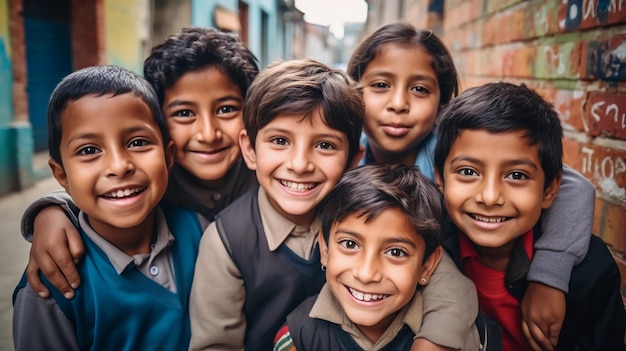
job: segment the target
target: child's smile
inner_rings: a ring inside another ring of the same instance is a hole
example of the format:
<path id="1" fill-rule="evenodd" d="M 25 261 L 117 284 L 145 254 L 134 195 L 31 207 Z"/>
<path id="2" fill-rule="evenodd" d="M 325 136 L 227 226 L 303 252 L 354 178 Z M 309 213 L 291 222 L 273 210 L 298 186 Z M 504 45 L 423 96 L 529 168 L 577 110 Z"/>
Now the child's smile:
<path id="1" fill-rule="evenodd" d="M 371 340 L 377 340 L 395 318 L 397 312 L 413 298 L 424 268 L 423 261 L 425 246 L 424 240 L 419 236 L 403 211 L 397 208 L 391 207 L 383 210 L 373 218 L 366 218 L 358 213 L 349 215 L 331 228 L 327 244 L 320 234 L 320 246 L 322 250 L 322 262 L 326 262 L 327 282 L 330 289 L 351 321 Z"/>
<path id="2" fill-rule="evenodd" d="M 516 131 L 493 133 L 483 130 L 466 129 L 462 131 L 453 143 L 444 165 L 443 184 L 443 192 L 449 215 L 459 229 L 467 235 L 478 246 L 495 249 L 511 246 L 515 239 L 532 229 L 539 219 L 542 207 L 547 207 L 546 194 L 550 193 L 544 187 L 544 175 L 537 145 L 531 145 L 527 137 L 521 132 Z"/>
<path id="3" fill-rule="evenodd" d="M 348 163 L 348 142 L 345 134 L 326 125 L 320 115 L 318 110 L 309 117 L 294 115 L 279 115 L 258 131 L 254 147 L 251 145 L 246 132 L 242 134 L 241 146 L 248 167 L 255 170 L 260 184 L 266 192 L 270 201 L 276 210 L 296 224 L 308 227 L 315 216 L 317 206 L 339 180 Z"/>
<path id="4" fill-rule="evenodd" d="M 196 177 L 204 181 L 211 186 L 216 186 L 220 184 L 223 178 L 240 157 L 240 150 L 238 142 L 238 135 L 243 128 L 243 99 L 239 87 L 225 74 L 217 68 L 211 66 L 185 73 L 170 87 L 166 90 L 163 107 L 171 137 L 176 146 L 176 162 Z"/>
<path id="5" fill-rule="evenodd" d="M 60 147 L 63 165 L 52 168 L 55 174 L 77 205 L 88 215 L 90 224 L 95 231 L 105 238 L 120 236 L 124 231 L 149 222 L 146 217 L 152 214 L 154 207 L 161 199 L 167 187 L 168 173 L 168 163 L 173 155 L 173 143 L 168 151 L 164 153 L 162 137 L 148 107 L 139 97 L 129 93 L 113 96 L 86 96 L 69 103 L 63 113 L 61 120 L 63 131 Z"/>

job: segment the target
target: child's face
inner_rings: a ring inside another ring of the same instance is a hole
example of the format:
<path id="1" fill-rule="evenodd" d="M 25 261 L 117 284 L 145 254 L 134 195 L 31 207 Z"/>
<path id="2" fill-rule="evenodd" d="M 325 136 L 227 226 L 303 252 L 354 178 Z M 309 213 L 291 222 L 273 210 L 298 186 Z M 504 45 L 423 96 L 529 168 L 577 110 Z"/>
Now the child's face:
<path id="1" fill-rule="evenodd" d="M 176 162 L 199 179 L 205 182 L 210 186 L 219 186 L 228 171 L 240 157 L 240 150 L 238 140 L 239 133 L 244 128 L 242 112 L 243 108 L 243 98 L 239 88 L 230 78 L 214 67 L 208 67 L 186 73 L 179 78 L 172 87 L 166 90 L 163 105 L 164 113 L 172 139 L 176 146 Z"/>
<path id="2" fill-rule="evenodd" d="M 348 163 L 348 141 L 345 134 L 326 125 L 317 110 L 309 119 L 299 115 L 279 115 L 258 131 L 255 145 L 251 145 L 247 133 L 243 131 L 240 139 L 243 155 L 249 168 L 255 170 L 259 182 L 266 192 L 274 208 L 285 217 L 298 225 L 309 226 L 315 215 L 316 208 L 319 203 L 339 180 Z"/>
<path id="3" fill-rule="evenodd" d="M 417 46 L 399 46 L 391 43 L 382 46 L 378 55 L 369 63 L 360 80 L 363 90 L 363 97 L 365 104 L 364 130 L 377 162 L 392 161 L 413 165 L 417 154 L 417 146 L 433 128 L 440 101 L 440 91 L 436 73 L 431 66 L 431 55 Z"/>
<path id="4" fill-rule="evenodd" d="M 54 176 L 72 197 L 77 206 L 87 214 L 94 230 L 103 235 L 124 228 L 130 228 L 142 223 L 153 210 L 164 194 L 167 186 L 169 168 L 173 161 L 173 142 L 164 152 L 162 136 L 149 107 L 139 98 L 129 93 L 116 96 L 86 96 L 68 103 L 61 116 L 62 135 L 60 150 L 63 167 L 54 161 L 49 161 Z"/>
<path id="5" fill-rule="evenodd" d="M 545 177 L 539 156 L 539 145 L 530 145 L 529 139 L 520 131 L 492 133 L 480 129 L 476 130 L 467 129 L 462 131 L 454 142 L 444 164 L 443 175 L 436 174 L 436 181 L 443 193 L 448 213 L 455 225 L 469 237 L 477 246 L 497 252 L 507 253 L 514 245 L 515 239 L 532 229 L 539 219 L 542 209 L 550 206 L 556 194 L 560 181 L 559 176 L 544 189 Z"/>
<path id="6" fill-rule="evenodd" d="M 400 309 L 407 305 L 414 295 L 418 284 L 425 284 L 420 278 L 425 278 L 427 282 L 439 261 L 441 254 L 441 247 L 423 263 L 425 248 L 424 240 L 413 228 L 404 212 L 397 208 L 387 208 L 365 223 L 366 216 L 350 215 L 342 221 L 334 224 L 331 228 L 327 244 L 321 233 L 319 237 L 322 257 L 322 265 L 326 266 L 326 278 L 330 289 L 341 305 L 350 320 L 373 342 L 377 341 L 393 320 Z"/>

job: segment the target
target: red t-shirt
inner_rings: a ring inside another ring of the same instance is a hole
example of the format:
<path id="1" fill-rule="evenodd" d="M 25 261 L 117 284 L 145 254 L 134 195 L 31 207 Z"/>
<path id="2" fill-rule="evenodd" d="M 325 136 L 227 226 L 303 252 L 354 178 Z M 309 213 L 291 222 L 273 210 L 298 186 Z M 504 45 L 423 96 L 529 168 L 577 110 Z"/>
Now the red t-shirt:
<path id="1" fill-rule="evenodd" d="M 520 302 L 507 291 L 505 284 L 505 272 L 492 269 L 485 266 L 481 263 L 479 256 L 468 237 L 464 233 L 460 233 L 460 253 L 463 264 L 463 272 L 475 283 L 478 295 L 480 310 L 496 320 L 502 328 L 503 336 L 503 351 L 532 350 L 522 332 L 522 320 Z M 532 260 L 533 248 L 533 229 L 519 238 L 528 256 Z"/>

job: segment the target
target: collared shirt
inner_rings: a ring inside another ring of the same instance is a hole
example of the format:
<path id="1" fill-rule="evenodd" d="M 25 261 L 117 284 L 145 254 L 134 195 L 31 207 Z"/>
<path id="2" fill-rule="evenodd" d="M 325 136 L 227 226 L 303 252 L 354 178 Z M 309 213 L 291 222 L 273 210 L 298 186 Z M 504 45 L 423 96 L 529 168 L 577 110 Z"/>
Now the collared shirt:
<path id="1" fill-rule="evenodd" d="M 171 255 L 168 249 L 175 239 L 169 230 L 164 216 L 161 209 L 157 207 L 155 214 L 156 232 L 152 241 L 150 253 L 142 254 L 138 254 L 131 256 L 128 255 L 95 232 L 89 224 L 87 216 L 81 211 L 79 214 L 79 222 L 80 226 L 88 237 L 104 252 L 118 274 L 120 274 L 129 267 L 135 266 L 145 276 L 176 293 L 176 284 L 173 272 Z"/>
<path id="2" fill-rule="evenodd" d="M 190 315 L 192 335 L 190 349 L 244 350 L 246 323 L 243 309 L 246 293 L 245 286 L 240 273 L 227 251 L 217 231 L 217 226 L 213 222 L 205 232 L 201 240 L 190 300 Z M 317 234 L 320 227 L 319 220 L 315 219 L 310 228 L 305 228 L 298 226 L 281 215 L 270 203 L 265 191 L 259 186 L 258 194 L 259 208 L 268 245 L 270 250 L 274 251 L 283 243 L 289 247 L 294 253 L 305 259 L 310 258 L 317 242 Z"/>
<path id="3" fill-rule="evenodd" d="M 503 333 L 503 350 L 532 350 L 523 335 L 521 323 L 522 319 L 520 303 L 506 288 L 505 279 L 506 272 L 495 270 L 485 266 L 481 262 L 480 257 L 470 240 L 464 233 L 459 233 L 459 242 L 460 256 L 463 263 L 463 272 L 475 282 L 478 295 L 480 309 L 486 314 L 493 318 L 501 325 Z M 518 238 L 529 258 L 532 259 L 533 248 L 533 229 Z"/>
<path id="4" fill-rule="evenodd" d="M 341 326 L 342 330 L 349 334 L 358 345 L 365 350 L 375 351 L 381 349 L 395 338 L 405 323 L 415 332 L 420 330 L 422 321 L 422 297 L 420 289 L 417 291 L 412 301 L 399 310 L 398 313 L 390 325 L 379 339 L 374 343 L 368 339 L 348 317 L 345 313 L 340 304 L 330 290 L 327 284 L 325 284 L 319 294 L 309 314 L 310 317 L 324 320 Z"/>
<path id="5" fill-rule="evenodd" d="M 172 291 L 176 292 L 175 278 L 172 272 L 172 265 L 169 247 L 175 240 L 168 227 L 162 212 L 157 206 L 155 220 L 155 235 L 150 254 L 130 256 L 126 254 L 96 233 L 90 225 L 85 214 L 80 211 L 78 218 L 81 228 L 85 233 L 105 254 L 118 274 L 131 267 L 135 266 L 146 276 Z M 28 333 L 19 334 L 30 339 L 39 338 L 39 344 L 46 344 L 49 349 L 79 350 L 76 338 L 75 327 L 65 315 L 52 296 L 42 299 L 28 283 L 25 288 L 21 289 L 17 294 L 14 306 L 14 314 L 18 314 L 22 317 L 14 320 L 14 330 L 31 330 L 33 321 L 42 327 L 37 330 L 46 331 L 38 334 Z M 58 345 L 51 345 L 49 340 L 54 340 Z M 27 342 L 19 344 L 33 344 Z"/>

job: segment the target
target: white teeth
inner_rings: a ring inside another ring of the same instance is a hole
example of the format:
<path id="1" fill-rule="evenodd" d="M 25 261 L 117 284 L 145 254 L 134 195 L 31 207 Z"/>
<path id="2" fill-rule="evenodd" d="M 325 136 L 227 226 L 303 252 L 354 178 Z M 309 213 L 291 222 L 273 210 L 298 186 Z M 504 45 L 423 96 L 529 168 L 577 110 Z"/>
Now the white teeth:
<path id="1" fill-rule="evenodd" d="M 367 302 L 374 301 L 378 301 L 386 298 L 390 295 L 375 294 L 363 293 L 353 289 L 354 288 L 349 288 L 350 294 L 358 300 Z"/>
<path id="2" fill-rule="evenodd" d="M 143 188 L 135 188 L 131 189 L 128 189 L 120 190 L 106 194 L 104 194 L 104 197 L 113 198 L 121 198 L 130 196 L 140 192 L 143 191 Z"/>
<path id="3" fill-rule="evenodd" d="M 477 220 L 484 222 L 493 223 L 498 223 L 506 221 L 508 219 L 505 217 L 497 217 L 499 218 L 491 217 L 484 217 L 479 215 L 473 214 L 472 216 Z"/>
<path id="4" fill-rule="evenodd" d="M 283 186 L 287 187 L 291 190 L 301 192 L 309 190 L 317 186 L 313 183 L 299 183 L 283 180 L 280 181 Z"/>

